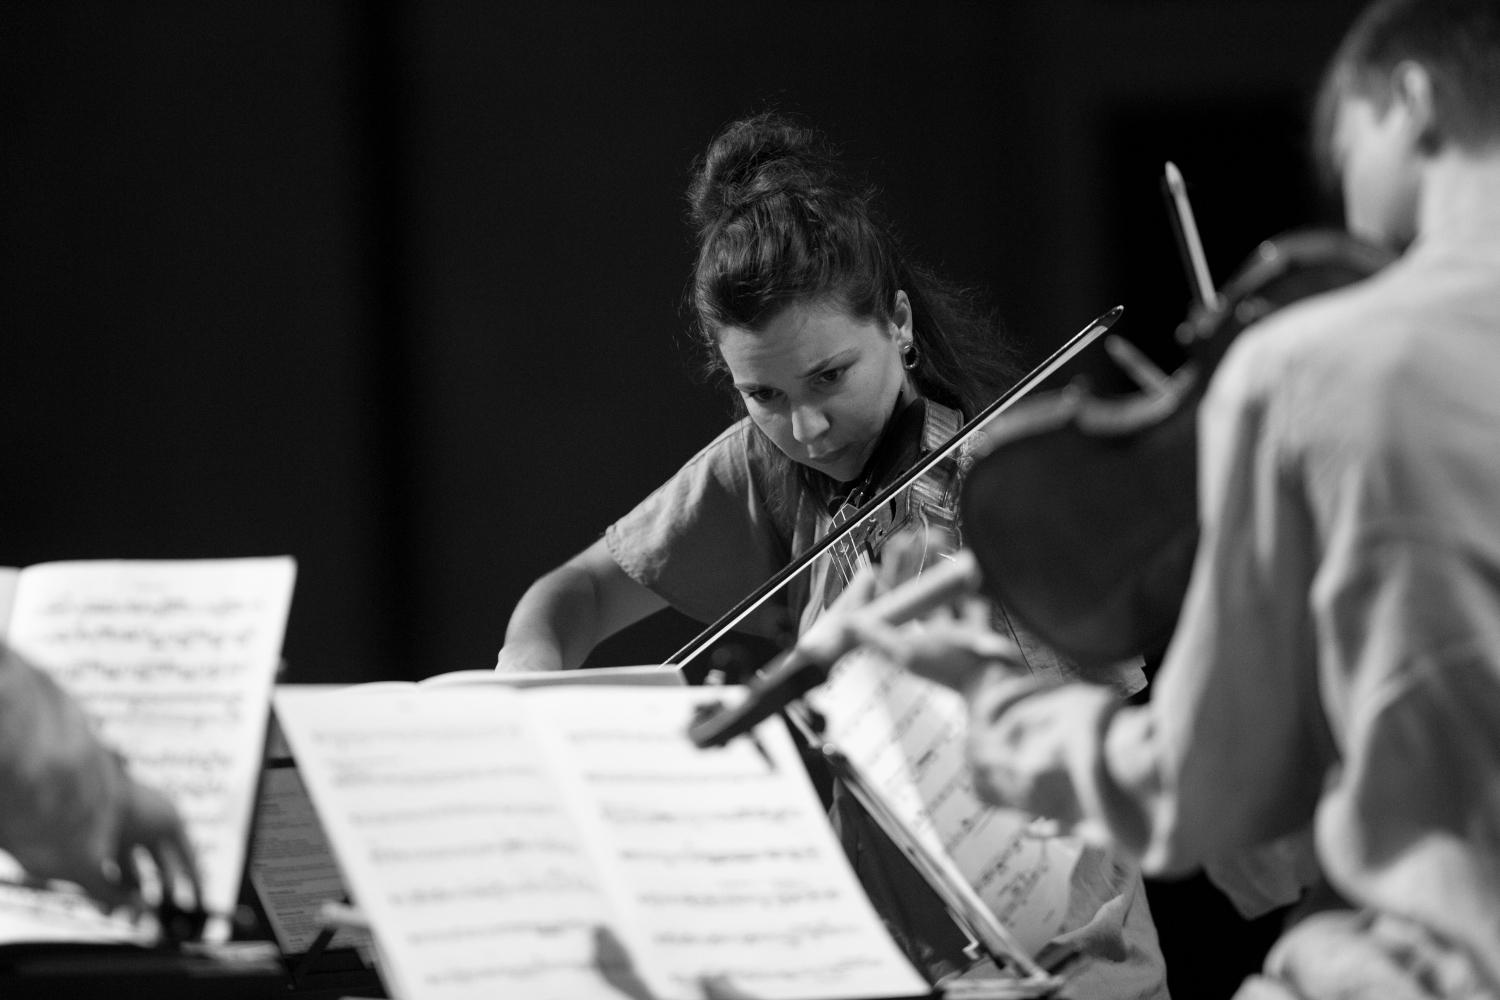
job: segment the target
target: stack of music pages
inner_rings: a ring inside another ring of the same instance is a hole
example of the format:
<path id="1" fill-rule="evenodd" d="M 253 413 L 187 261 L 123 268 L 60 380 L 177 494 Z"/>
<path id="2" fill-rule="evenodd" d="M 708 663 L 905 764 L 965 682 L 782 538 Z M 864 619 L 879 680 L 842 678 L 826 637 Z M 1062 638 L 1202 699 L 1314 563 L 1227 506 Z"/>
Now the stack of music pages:
<path id="1" fill-rule="evenodd" d="M 57 680 L 83 708 L 104 741 L 124 756 L 131 775 L 167 794 L 183 816 L 199 864 L 205 909 L 212 915 L 205 937 L 226 940 L 241 887 L 274 680 L 278 669 L 296 568 L 290 556 L 265 558 L 189 560 L 101 560 L 46 563 L 0 571 L 0 640 Z M 30 946 L 81 942 L 154 944 L 161 930 L 151 920 L 104 914 L 69 886 L 28 886 L 11 858 L 0 853 L 0 945 Z"/>
<path id="2" fill-rule="evenodd" d="M 931 990 L 892 942 L 852 873 L 785 724 L 776 718 L 724 749 L 698 750 L 687 737 L 688 727 L 704 703 L 737 697 L 740 689 L 635 684 L 623 685 L 535 684 L 535 677 L 511 683 L 493 672 L 444 683 L 358 685 L 340 690 L 277 688 L 275 713 L 353 897 L 372 929 L 383 981 L 393 996 L 410 1000 L 498 997 L 665 1000 L 707 997 L 746 997 L 815 1000 L 927 996 Z"/>
<path id="3" fill-rule="evenodd" d="M 469 671 L 337 689 L 282 686 L 275 693 L 276 718 L 332 848 L 349 896 L 372 929 L 382 980 L 402 1000 L 465 1000 L 497 996 L 661 1000 L 738 997 L 820 1000 L 921 996 L 1011 998 L 1051 996 L 1062 984 L 1028 957 L 1061 926 L 1077 848 L 1054 837 L 1036 837 L 1028 817 L 985 807 L 970 788 L 962 752 L 963 706 L 959 697 L 865 656 L 842 661 L 817 698 L 858 782 L 931 875 L 984 948 L 1011 967 L 933 986 L 920 977 L 891 940 L 852 872 L 804 766 L 797 734 L 776 716 L 723 748 L 697 749 L 687 734 L 694 721 L 746 695 L 737 687 L 683 687 L 675 670 L 649 667 L 522 675 Z"/>
<path id="4" fill-rule="evenodd" d="M 139 779 L 167 792 L 185 817 L 203 877 L 210 938 L 227 938 L 246 862 L 258 778 L 263 781 L 253 880 L 279 938 L 318 936 L 314 895 L 347 895 L 369 921 L 379 972 L 385 988 L 400 1000 L 441 1000 L 501 996 L 675 1000 L 692 996 L 810 1000 L 925 996 L 933 992 L 889 937 L 847 864 L 787 724 L 775 717 L 723 749 L 699 750 L 686 734 L 698 713 L 743 696 L 741 688 L 684 688 L 673 671 L 653 667 L 519 676 L 463 670 L 420 682 L 275 689 L 275 707 L 296 772 L 262 773 L 267 718 L 296 573 L 291 558 L 59 562 L 0 572 L 0 637 L 68 689 Z M 1028 837 L 1025 820 L 980 806 L 969 789 L 959 744 L 963 708 L 937 689 L 853 658 L 842 664 L 815 699 L 858 776 L 937 870 L 1006 928 L 1003 941 L 977 934 L 992 954 L 1025 955 L 1056 932 L 1074 855 L 1055 839 Z M 14 868 L 0 873 L 0 946 L 82 942 L 152 944 L 159 934 L 150 921 L 105 915 L 67 886 L 31 888 Z M 1044 996 L 1056 984 L 1008 973 L 990 984 L 990 996 Z M 305 951 L 305 942 L 280 942 L 286 954 Z M 310 792 L 312 809 L 285 811 Z"/>

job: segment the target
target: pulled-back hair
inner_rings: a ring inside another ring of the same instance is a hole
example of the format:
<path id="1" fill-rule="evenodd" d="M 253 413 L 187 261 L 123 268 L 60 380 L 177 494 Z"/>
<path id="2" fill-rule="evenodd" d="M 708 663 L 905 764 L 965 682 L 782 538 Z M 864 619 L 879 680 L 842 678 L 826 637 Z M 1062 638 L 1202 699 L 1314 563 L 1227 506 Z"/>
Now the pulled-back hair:
<path id="1" fill-rule="evenodd" d="M 726 326 L 757 331 L 792 303 L 835 302 L 858 321 L 889 321 L 899 291 L 905 291 L 912 306 L 914 343 L 921 357 L 912 379 L 922 394 L 971 416 L 1017 380 L 1014 348 L 1003 339 L 996 318 L 978 306 L 972 294 L 948 284 L 906 256 L 893 230 L 875 205 L 873 189 L 850 180 L 825 137 L 784 115 L 767 112 L 731 124 L 715 138 L 696 165 L 688 196 L 699 249 L 690 294 L 710 374 L 725 371 L 716 338 Z"/>
<path id="2" fill-rule="evenodd" d="M 1422 64 L 1432 79 L 1434 110 L 1434 142 L 1474 151 L 1500 141 L 1500 4 L 1495 0 L 1378 0 L 1362 12 L 1346 34 L 1325 75 L 1320 89 L 1314 121 L 1314 144 L 1325 181 L 1337 178 L 1338 170 L 1332 139 L 1338 105 L 1351 96 L 1368 100 L 1382 115 L 1393 101 L 1392 70 L 1405 60 Z"/>

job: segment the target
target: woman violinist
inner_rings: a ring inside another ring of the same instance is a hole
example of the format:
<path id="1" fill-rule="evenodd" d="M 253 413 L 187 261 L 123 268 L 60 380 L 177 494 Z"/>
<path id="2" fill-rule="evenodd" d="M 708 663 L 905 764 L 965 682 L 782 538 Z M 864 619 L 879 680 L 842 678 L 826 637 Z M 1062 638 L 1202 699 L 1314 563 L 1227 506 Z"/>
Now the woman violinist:
<path id="1" fill-rule="evenodd" d="M 744 414 L 591 546 L 530 586 L 513 611 L 499 658 L 500 670 L 577 668 L 600 640 L 666 606 L 711 622 L 826 534 L 837 512 L 948 439 L 973 414 L 1011 385 L 1016 373 L 992 323 L 956 292 L 907 258 L 867 192 L 846 180 L 821 137 L 779 116 L 762 115 L 733 124 L 712 142 L 689 189 L 698 249 L 691 294 L 710 368 L 730 381 Z M 1084 940 L 1109 942 L 1085 957 L 1069 978 L 1074 997 L 1153 997 L 1166 995 L 1160 954 L 1137 872 L 1093 855 L 1074 872 L 1076 922 L 1066 929 Z M 841 828 L 856 865 L 888 923 L 930 975 L 952 968 L 937 942 L 940 913 L 899 912 L 906 894 L 888 883 L 853 831 Z M 784 640 L 805 629 L 842 587 L 841 567 L 823 558 L 745 624 L 768 637 Z M 910 516 L 917 523 L 954 528 L 959 466 L 940 467 L 912 493 Z M 1046 678 L 1072 675 L 1070 666 L 1027 636 L 1015 635 L 1031 670 Z"/>

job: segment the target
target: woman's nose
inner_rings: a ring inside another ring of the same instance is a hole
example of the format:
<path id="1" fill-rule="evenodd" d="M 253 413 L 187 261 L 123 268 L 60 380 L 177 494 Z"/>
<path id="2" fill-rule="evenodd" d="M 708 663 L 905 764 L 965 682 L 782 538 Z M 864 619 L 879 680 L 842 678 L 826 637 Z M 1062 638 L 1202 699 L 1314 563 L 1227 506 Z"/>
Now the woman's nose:
<path id="1" fill-rule="evenodd" d="M 828 429 L 829 422 L 821 408 L 811 405 L 800 405 L 793 408 L 792 415 L 792 429 L 794 438 L 800 443 L 806 444 L 817 439 Z"/>

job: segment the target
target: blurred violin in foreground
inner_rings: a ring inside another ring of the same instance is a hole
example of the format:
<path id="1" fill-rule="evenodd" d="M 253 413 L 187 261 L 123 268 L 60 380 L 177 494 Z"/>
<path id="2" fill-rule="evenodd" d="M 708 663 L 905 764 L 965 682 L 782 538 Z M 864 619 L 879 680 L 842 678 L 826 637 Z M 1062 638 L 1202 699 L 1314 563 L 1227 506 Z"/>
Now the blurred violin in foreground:
<path id="1" fill-rule="evenodd" d="M 1007 401 L 1007 409 L 974 422 L 984 441 L 980 457 L 965 477 L 959 503 L 965 546 L 953 560 L 878 598 L 860 612 L 895 625 L 978 588 L 1057 650 L 1086 666 L 1102 666 L 1160 653 L 1170 639 L 1189 584 L 1197 546 L 1197 410 L 1218 363 L 1242 330 L 1291 303 L 1368 278 L 1395 256 L 1339 231 L 1310 230 L 1288 233 L 1261 243 L 1220 294 L 1213 291 L 1176 168 L 1168 164 L 1168 182 L 1177 203 L 1174 221 L 1198 299 L 1176 334 L 1189 360 L 1171 375 L 1143 373 L 1140 392 L 1121 397 L 1099 397 L 1077 382 L 1062 389 Z M 690 735 L 699 746 L 720 745 L 826 680 L 829 658 L 795 646 L 763 668 L 742 705 L 694 724 Z"/>
<path id="2" fill-rule="evenodd" d="M 1190 359 L 1171 375 L 1128 397 L 1102 398 L 1077 385 L 1030 399 L 987 429 L 990 449 L 967 474 L 960 500 L 966 540 L 982 570 L 985 590 L 1058 650 L 1087 665 L 1104 665 L 1138 655 L 1159 653 L 1170 639 L 1190 578 L 1197 545 L 1197 409 L 1217 365 L 1240 331 L 1288 304 L 1362 280 L 1386 265 L 1394 255 L 1340 232 L 1309 229 L 1262 242 L 1220 295 L 1196 305 L 1177 333 Z"/>

